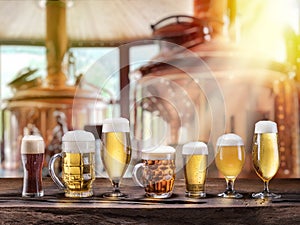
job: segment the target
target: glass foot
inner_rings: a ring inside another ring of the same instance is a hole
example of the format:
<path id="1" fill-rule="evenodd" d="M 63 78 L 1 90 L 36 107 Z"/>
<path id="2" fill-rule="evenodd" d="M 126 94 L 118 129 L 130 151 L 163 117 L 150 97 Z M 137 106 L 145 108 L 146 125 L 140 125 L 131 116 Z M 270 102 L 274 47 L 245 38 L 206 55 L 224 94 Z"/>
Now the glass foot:
<path id="1" fill-rule="evenodd" d="M 226 191 L 217 195 L 219 196 L 217 197 L 229 198 L 233 198 L 238 199 L 243 198 L 243 195 L 234 191 Z"/>
<path id="2" fill-rule="evenodd" d="M 68 197 L 74 198 L 89 197 L 93 196 L 93 192 L 92 190 L 84 191 L 71 191 L 69 190 L 65 192 L 65 196 Z"/>
<path id="3" fill-rule="evenodd" d="M 127 195 L 121 192 L 106 192 L 108 193 L 104 193 L 103 196 L 105 198 L 123 198 L 127 197 Z"/>
<path id="4" fill-rule="evenodd" d="M 272 198 L 276 199 L 281 198 L 281 195 L 280 194 L 276 194 L 269 192 L 261 192 L 259 193 L 253 193 L 252 196 L 253 198 L 260 199 L 265 199 Z"/>
<path id="5" fill-rule="evenodd" d="M 148 197 L 158 199 L 163 199 L 171 197 L 172 193 L 173 192 L 166 192 L 168 193 L 163 193 L 159 194 L 155 193 L 146 193 L 145 196 Z"/>
<path id="6" fill-rule="evenodd" d="M 204 198 L 206 197 L 206 193 L 202 191 L 197 192 L 191 191 L 187 191 L 185 194 L 186 197 L 195 198 Z"/>

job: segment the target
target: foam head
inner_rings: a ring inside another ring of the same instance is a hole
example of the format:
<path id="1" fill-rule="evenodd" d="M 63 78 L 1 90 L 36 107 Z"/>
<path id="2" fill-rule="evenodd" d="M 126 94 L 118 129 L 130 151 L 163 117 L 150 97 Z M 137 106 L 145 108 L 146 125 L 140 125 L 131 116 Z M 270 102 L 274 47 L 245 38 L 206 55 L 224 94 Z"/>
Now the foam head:
<path id="1" fill-rule="evenodd" d="M 102 133 L 115 132 L 130 132 L 129 123 L 129 121 L 125 118 L 121 118 L 121 117 L 119 118 L 115 118 L 105 119 L 103 122 Z"/>
<path id="2" fill-rule="evenodd" d="M 21 154 L 40 154 L 45 152 L 45 146 L 44 141 L 42 137 L 37 135 L 26 135 L 22 138 L 21 149 Z"/>
<path id="3" fill-rule="evenodd" d="M 172 159 L 175 157 L 175 153 L 176 151 L 173 147 L 169 146 L 159 146 L 156 148 L 152 149 L 148 149 L 142 150 L 142 158 L 147 160 L 149 159 L 153 160 L 168 159 Z"/>
<path id="4" fill-rule="evenodd" d="M 231 133 L 227 134 L 225 134 L 219 137 L 217 141 L 217 146 L 242 146 L 244 145 L 243 141 L 241 137 L 235 134 Z"/>
<path id="5" fill-rule="evenodd" d="M 84 153 L 95 152 L 95 139 L 94 135 L 90 132 L 89 132 L 82 130 L 73 130 L 75 131 L 70 131 L 66 132 L 62 138 L 62 148 L 64 152 L 75 153 Z"/>
<path id="6" fill-rule="evenodd" d="M 208 149 L 206 144 L 202 142 L 189 142 L 191 143 L 184 144 L 182 150 L 182 154 L 185 155 L 208 155 Z"/>
<path id="7" fill-rule="evenodd" d="M 278 133 L 277 126 L 277 124 L 275 122 L 271 121 L 260 121 L 255 124 L 255 129 L 254 133 Z"/>

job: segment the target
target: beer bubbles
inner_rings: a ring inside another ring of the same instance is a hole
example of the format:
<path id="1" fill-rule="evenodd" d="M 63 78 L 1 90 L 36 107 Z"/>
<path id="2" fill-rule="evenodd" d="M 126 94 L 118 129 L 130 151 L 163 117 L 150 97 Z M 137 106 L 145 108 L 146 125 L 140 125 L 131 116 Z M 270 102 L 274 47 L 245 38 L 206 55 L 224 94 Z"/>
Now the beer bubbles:
<path id="1" fill-rule="evenodd" d="M 207 171 L 207 163 L 208 149 L 206 144 L 202 142 L 191 142 L 184 145 L 182 151 L 183 158 L 184 172 L 186 187 L 186 196 L 191 197 L 199 198 L 207 196 L 204 190 L 205 183 Z"/>

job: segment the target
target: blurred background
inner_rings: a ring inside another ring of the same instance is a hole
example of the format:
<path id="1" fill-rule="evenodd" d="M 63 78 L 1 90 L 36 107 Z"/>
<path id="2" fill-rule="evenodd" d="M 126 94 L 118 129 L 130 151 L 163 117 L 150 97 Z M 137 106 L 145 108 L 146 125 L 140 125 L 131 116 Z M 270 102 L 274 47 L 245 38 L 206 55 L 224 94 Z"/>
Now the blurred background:
<path id="1" fill-rule="evenodd" d="M 46 142 L 46 156 L 45 169 L 50 156 L 60 151 L 61 137 L 67 130 L 85 129 L 94 133 L 99 146 L 102 120 L 108 117 L 119 116 L 130 118 L 134 151 L 132 164 L 138 161 L 140 150 L 151 145 L 167 144 L 176 147 L 178 168 L 182 168 L 180 155 L 181 147 L 186 142 L 199 140 L 208 143 L 210 151 L 209 176 L 219 176 L 213 162 L 216 138 L 226 132 L 234 132 L 241 136 L 245 142 L 247 157 L 241 177 L 254 177 L 251 161 L 251 146 L 255 121 L 263 119 L 275 120 L 278 125 L 281 163 L 277 177 L 300 177 L 299 122 L 299 93 L 300 65 L 299 57 L 300 1 L 296 0 L 154 0 L 150 1 L 140 0 L 1 0 L 0 5 L 0 34 L 1 136 L 1 177 L 21 176 L 20 141 L 25 134 L 41 134 Z M 102 177 L 104 172 L 98 155 L 97 174 Z"/>

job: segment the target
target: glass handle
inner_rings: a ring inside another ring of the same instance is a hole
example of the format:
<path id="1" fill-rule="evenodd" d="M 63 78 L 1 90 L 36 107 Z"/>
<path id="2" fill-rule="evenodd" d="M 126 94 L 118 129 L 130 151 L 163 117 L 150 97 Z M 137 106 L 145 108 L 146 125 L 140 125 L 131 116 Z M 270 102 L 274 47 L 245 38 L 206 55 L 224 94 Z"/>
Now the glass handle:
<path id="1" fill-rule="evenodd" d="M 54 164 L 57 158 L 62 158 L 62 153 L 58 153 L 51 157 L 51 159 L 49 161 L 49 173 L 52 179 L 57 186 L 61 189 L 66 189 L 65 185 L 62 183 L 55 173 L 55 171 Z"/>
<path id="2" fill-rule="evenodd" d="M 133 181 L 138 185 L 142 187 L 144 187 L 144 186 L 140 180 L 141 179 L 137 177 L 139 176 L 137 175 L 140 168 L 144 168 L 145 167 L 143 163 L 140 163 L 134 166 L 136 167 L 133 168 L 132 175 Z"/>

